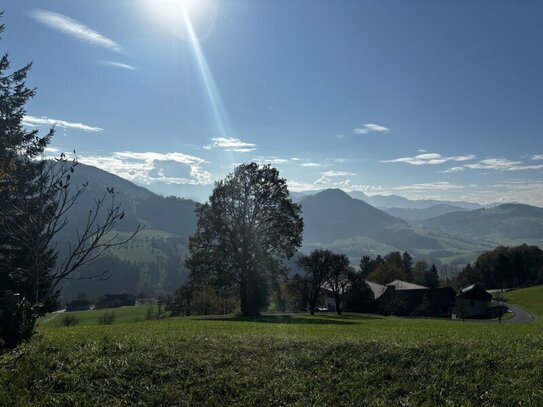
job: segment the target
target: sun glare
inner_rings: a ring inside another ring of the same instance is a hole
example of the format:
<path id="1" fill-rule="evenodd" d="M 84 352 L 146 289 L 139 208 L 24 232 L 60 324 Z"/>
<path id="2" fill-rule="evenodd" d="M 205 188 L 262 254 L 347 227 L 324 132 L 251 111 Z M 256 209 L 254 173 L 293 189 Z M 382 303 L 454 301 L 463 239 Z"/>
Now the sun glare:
<path id="1" fill-rule="evenodd" d="M 143 6 L 145 14 L 153 21 L 172 34 L 183 39 L 190 40 L 191 36 L 185 22 L 185 14 L 190 19 L 194 33 L 200 41 L 205 40 L 212 32 L 217 18 L 218 10 L 217 4 L 209 0 L 143 0 Z"/>

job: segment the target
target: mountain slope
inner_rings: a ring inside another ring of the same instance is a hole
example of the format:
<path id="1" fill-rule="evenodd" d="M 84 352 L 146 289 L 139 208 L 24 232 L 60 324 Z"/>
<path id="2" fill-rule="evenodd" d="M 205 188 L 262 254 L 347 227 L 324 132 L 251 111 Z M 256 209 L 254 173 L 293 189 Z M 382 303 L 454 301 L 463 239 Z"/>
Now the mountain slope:
<path id="1" fill-rule="evenodd" d="M 429 199 L 425 200 L 412 200 L 396 195 L 380 195 L 368 196 L 359 191 L 354 191 L 349 193 L 353 198 L 362 200 L 376 207 L 383 208 L 403 208 L 426 209 L 436 205 L 443 205 L 441 204 L 456 206 L 466 209 L 472 210 L 481 208 L 483 206 L 476 203 L 461 201 L 442 201 Z"/>
<path id="2" fill-rule="evenodd" d="M 448 233 L 472 239 L 482 239 L 504 245 L 516 240 L 540 240 L 543 236 L 543 208 L 522 204 L 505 204 L 496 207 L 476 210 L 448 213 L 422 222 L 423 225 L 440 229 Z"/>
<path id="3" fill-rule="evenodd" d="M 408 221 L 419 221 L 436 217 L 443 214 L 454 212 L 462 211 L 466 211 L 470 209 L 468 209 L 453 205 L 445 204 L 439 204 L 422 209 L 416 208 L 383 208 L 382 210 L 391 215 Z"/>
<path id="4" fill-rule="evenodd" d="M 340 239 L 367 235 L 371 230 L 379 229 L 396 224 L 406 224 L 403 220 L 394 217 L 362 201 L 354 199 L 340 189 L 329 189 L 305 198 L 301 201 L 304 220 L 304 241 L 328 243 Z"/>
<path id="5" fill-rule="evenodd" d="M 72 185 L 79 185 L 88 182 L 88 186 L 75 207 L 71 217 L 79 227 L 89 209 L 93 208 L 94 201 L 102 196 L 106 192 L 106 188 L 113 188 L 117 195 L 116 200 L 126 212 L 126 216 L 118 226 L 118 230 L 127 231 L 133 230 L 138 224 L 142 224 L 147 229 L 156 229 L 185 236 L 192 234 L 196 227 L 196 222 L 194 213 L 197 203 L 193 200 L 174 197 L 163 197 L 120 177 L 97 168 L 82 164 L 78 164 L 71 178 Z"/>

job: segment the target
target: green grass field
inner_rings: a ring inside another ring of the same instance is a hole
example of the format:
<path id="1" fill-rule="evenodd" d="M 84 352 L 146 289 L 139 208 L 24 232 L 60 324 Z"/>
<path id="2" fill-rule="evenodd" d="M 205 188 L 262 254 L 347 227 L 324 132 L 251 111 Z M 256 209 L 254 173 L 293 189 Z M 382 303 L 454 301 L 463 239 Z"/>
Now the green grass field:
<path id="1" fill-rule="evenodd" d="M 147 318 L 148 307 L 144 306 L 139 307 L 131 306 L 123 307 L 108 309 L 97 309 L 93 310 L 64 313 L 58 313 L 50 314 L 38 320 L 37 327 L 59 327 L 63 326 L 62 321 L 66 314 L 75 316 L 77 320 L 77 325 L 99 325 L 99 318 L 106 313 L 112 313 L 114 316 L 114 324 L 143 321 Z M 152 308 L 153 312 L 156 312 L 156 307 Z"/>
<path id="2" fill-rule="evenodd" d="M 123 323 L 105 326 L 83 324 L 68 328 L 42 324 L 37 335 L 31 343 L 0 357 L 0 405 L 214 405 L 410 405 L 414 406 L 455 405 L 478 406 L 543 405 L 543 324 L 507 325 L 439 320 L 387 318 L 358 315 L 337 316 L 329 315 L 312 317 L 297 315 L 278 317 L 270 316 L 251 320 L 236 318 L 169 318 L 151 321 Z"/>
<path id="3" fill-rule="evenodd" d="M 512 304 L 516 304 L 529 310 L 540 317 L 543 317 L 543 285 L 536 286 L 522 289 L 516 290 L 505 293 L 505 297 L 507 301 L 511 302 Z"/>

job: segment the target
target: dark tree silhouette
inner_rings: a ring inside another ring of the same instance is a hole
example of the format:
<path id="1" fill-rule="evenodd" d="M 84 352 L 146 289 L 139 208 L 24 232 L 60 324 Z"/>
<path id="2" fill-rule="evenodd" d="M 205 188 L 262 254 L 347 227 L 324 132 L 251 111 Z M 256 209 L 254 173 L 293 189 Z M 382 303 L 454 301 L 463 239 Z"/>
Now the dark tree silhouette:
<path id="1" fill-rule="evenodd" d="M 106 278 L 106 273 L 90 276 L 76 276 L 76 271 L 95 260 L 109 248 L 121 244 L 130 239 L 139 231 L 139 227 L 131 237 L 121 240 L 113 231 L 115 225 L 124 217 L 124 213 L 115 201 L 115 192 L 111 189 L 90 209 L 84 229 L 78 231 L 76 239 L 69 244 L 69 255 L 62 261 L 58 261 L 55 239 L 59 232 L 67 226 L 69 213 L 87 186 L 71 187 L 70 178 L 77 164 L 75 160 L 69 161 L 63 154 L 55 163 L 45 159 L 44 152 L 54 133 L 53 128 L 43 137 L 39 137 L 37 130 L 27 131 L 23 125 L 26 104 L 35 94 L 35 90 L 26 87 L 25 82 L 31 64 L 9 73 L 10 65 L 8 57 L 5 53 L 0 60 L 0 283 L 1 291 L 18 292 L 20 301 L 13 301 L 13 297 L 6 298 L 0 308 L 0 337 L 6 346 L 12 347 L 31 337 L 36 319 L 43 312 L 51 309 L 57 302 L 59 282 L 69 278 Z M 0 34 L 4 29 L 4 25 L 0 25 Z M 9 296 L 1 292 L 0 296 Z"/>
<path id="2" fill-rule="evenodd" d="M 281 261 L 292 256 L 301 245 L 303 228 L 300 206 L 292 202 L 286 183 L 277 170 L 268 165 L 260 166 L 255 163 L 241 164 L 223 180 L 217 182 L 208 202 L 197 208 L 197 231 L 189 240 L 190 255 L 185 262 L 187 266 L 195 276 L 220 273 L 223 281 L 230 279 L 239 289 L 241 313 L 247 316 L 257 315 L 267 299 L 266 290 L 268 278 L 276 275 L 283 271 Z"/>
<path id="3" fill-rule="evenodd" d="M 298 265 L 304 269 L 305 275 L 302 277 L 305 283 L 304 288 L 306 291 L 306 296 L 309 306 L 311 315 L 314 315 L 314 312 L 317 305 L 322 286 L 329 277 L 331 272 L 333 254 L 330 250 L 322 249 L 313 250 L 309 255 L 301 255 L 298 261 Z"/>
<path id="4" fill-rule="evenodd" d="M 333 253 L 330 257 L 330 269 L 326 281 L 328 290 L 330 289 L 334 297 L 336 308 L 337 315 L 342 315 L 342 303 L 345 295 L 350 285 L 349 274 L 352 271 L 348 257 L 344 254 L 337 254 Z"/>

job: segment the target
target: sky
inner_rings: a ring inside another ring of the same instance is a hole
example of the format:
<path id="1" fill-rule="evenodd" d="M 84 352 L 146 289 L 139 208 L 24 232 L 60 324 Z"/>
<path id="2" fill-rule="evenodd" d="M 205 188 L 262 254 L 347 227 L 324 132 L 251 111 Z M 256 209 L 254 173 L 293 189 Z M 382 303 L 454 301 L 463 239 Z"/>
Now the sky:
<path id="1" fill-rule="evenodd" d="M 159 193 L 205 200 L 216 181 L 229 174 L 239 162 L 271 163 L 287 179 L 290 191 L 310 191 L 327 188 L 421 199 L 465 200 L 479 203 L 522 202 L 543 207 L 543 1 L 514 1 L 486 0 L 472 1 L 226 0 L 19 0 L 3 2 L 5 31 L 0 42 L 0 51 L 8 51 L 14 69 L 33 61 L 27 84 L 38 89 L 35 97 L 27 106 L 25 126 L 45 132 L 53 125 L 57 132 L 47 152 L 52 155 L 75 150 L 80 162 L 101 168 Z"/>

